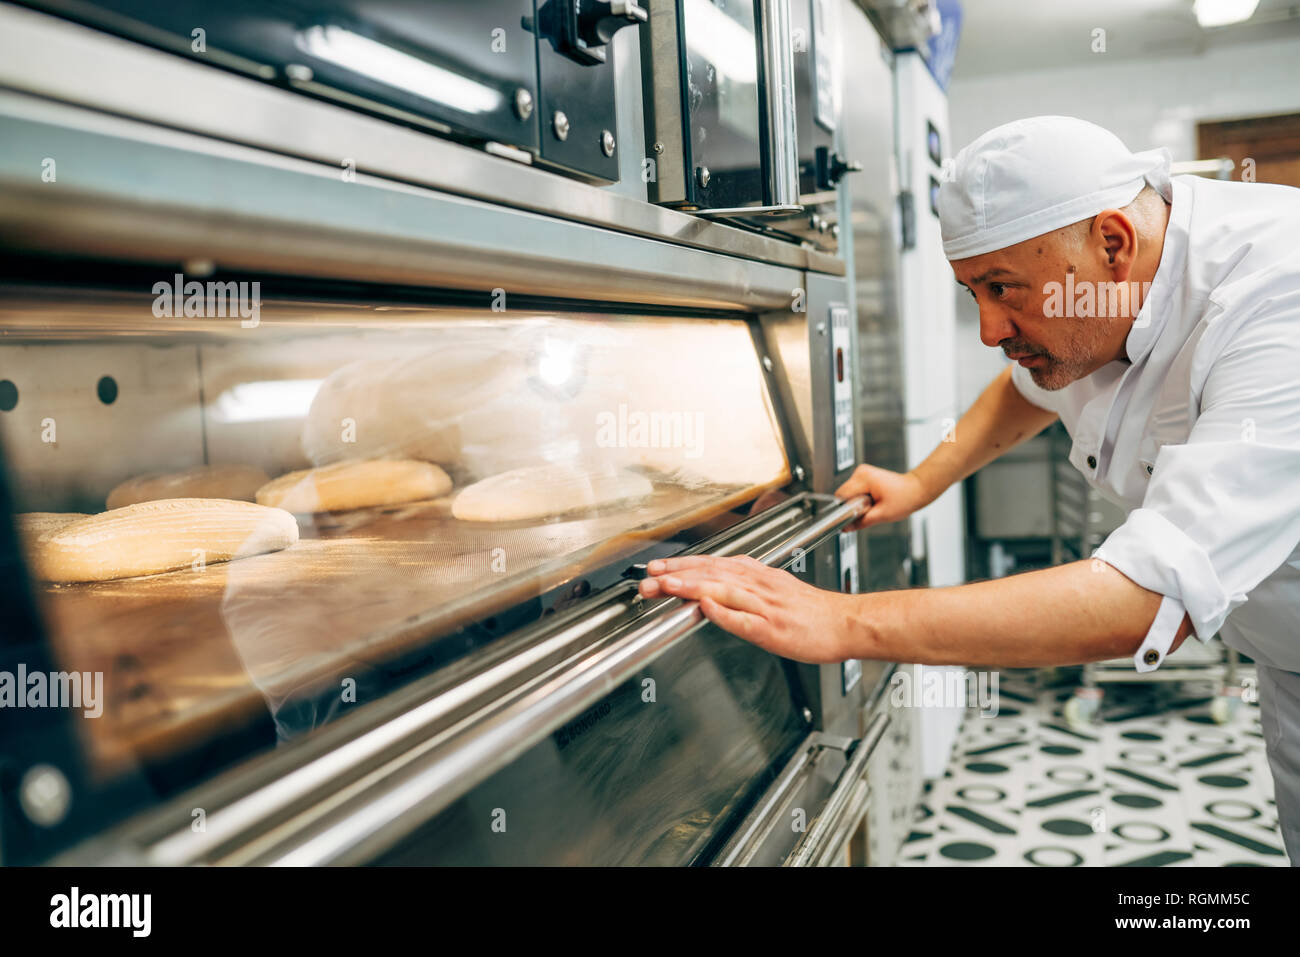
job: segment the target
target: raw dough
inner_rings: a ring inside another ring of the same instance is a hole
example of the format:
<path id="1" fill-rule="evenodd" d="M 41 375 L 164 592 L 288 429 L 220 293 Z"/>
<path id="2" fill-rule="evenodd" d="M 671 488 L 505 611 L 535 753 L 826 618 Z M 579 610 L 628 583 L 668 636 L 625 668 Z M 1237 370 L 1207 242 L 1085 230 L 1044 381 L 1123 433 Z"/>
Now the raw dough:
<path id="1" fill-rule="evenodd" d="M 41 536 L 66 526 L 71 523 L 90 516 L 85 513 L 33 512 L 29 513 L 20 513 L 15 516 L 15 524 L 19 539 L 23 546 L 30 549 Z"/>
<path id="2" fill-rule="evenodd" d="M 442 469 L 428 462 L 409 460 L 372 460 L 342 462 L 317 468 L 286 473 L 260 488 L 256 494 L 257 502 L 300 514 L 344 510 L 398 504 L 441 496 L 451 490 L 452 482 Z"/>
<path id="3" fill-rule="evenodd" d="M 109 510 L 147 501 L 172 498 L 214 498 L 231 500 L 252 501 L 257 490 L 269 481 L 267 473 L 259 467 L 244 465 L 206 465 L 179 472 L 145 475 L 128 480 L 116 486 L 107 496 L 106 505 Z"/>
<path id="4" fill-rule="evenodd" d="M 644 476 L 626 470 L 590 471 L 570 465 L 551 465 L 519 468 L 490 477 L 465 488 L 452 502 L 452 513 L 455 518 L 467 521 L 494 522 L 538 519 L 643 499 L 652 494 L 653 486 Z"/>
<path id="5" fill-rule="evenodd" d="M 30 565 L 34 578 L 55 582 L 108 581 L 218 563 L 284 549 L 298 540 L 298 523 L 287 511 L 239 501 L 204 498 L 182 498 L 141 503 L 83 518 L 39 536 L 31 546 Z"/>

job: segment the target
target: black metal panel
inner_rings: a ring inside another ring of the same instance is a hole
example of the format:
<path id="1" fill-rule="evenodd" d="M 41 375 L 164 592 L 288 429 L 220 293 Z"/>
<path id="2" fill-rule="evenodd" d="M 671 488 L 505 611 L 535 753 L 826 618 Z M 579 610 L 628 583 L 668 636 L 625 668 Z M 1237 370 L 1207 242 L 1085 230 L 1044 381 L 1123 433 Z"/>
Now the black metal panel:
<path id="1" fill-rule="evenodd" d="M 603 48 L 604 62 L 593 64 L 580 63 L 564 52 L 564 42 L 557 32 L 557 18 L 546 13 L 550 5 L 573 2 L 569 0 L 544 0 L 538 4 L 537 69 L 541 92 L 538 116 L 541 158 L 546 162 L 610 182 L 618 180 L 617 126 L 614 75 L 614 52 L 611 44 Z M 607 154 L 604 147 L 606 133 L 614 150 Z M 557 124 L 557 114 L 563 114 L 562 129 Z"/>
<path id="2" fill-rule="evenodd" d="M 309 93 L 344 96 L 351 105 L 393 110 L 451 128 L 452 132 L 468 138 L 495 140 L 535 152 L 538 148 L 536 39 L 531 32 L 533 0 L 314 0 L 310 3 L 286 0 L 112 0 L 40 0 L 31 4 L 195 59 L 230 68 L 247 70 L 266 79 L 291 79 Z M 284 72 L 291 65 L 308 67 L 311 77 L 301 71 Z M 517 109 L 516 96 L 524 98 L 529 109 Z"/>
<path id="3" fill-rule="evenodd" d="M 809 730 L 802 717 L 803 705 L 789 664 L 708 625 L 648 667 L 641 678 L 629 682 L 476 789 L 376 864 L 667 865 L 707 863 Z"/>

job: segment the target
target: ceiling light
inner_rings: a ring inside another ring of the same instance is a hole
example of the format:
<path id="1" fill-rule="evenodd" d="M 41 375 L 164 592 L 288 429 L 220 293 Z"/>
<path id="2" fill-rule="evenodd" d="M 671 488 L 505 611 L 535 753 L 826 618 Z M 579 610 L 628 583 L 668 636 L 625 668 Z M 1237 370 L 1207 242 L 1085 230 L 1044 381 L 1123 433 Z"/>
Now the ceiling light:
<path id="1" fill-rule="evenodd" d="M 1254 13 L 1260 0 L 1194 0 L 1194 13 L 1201 28 L 1219 27 L 1248 20 Z"/>

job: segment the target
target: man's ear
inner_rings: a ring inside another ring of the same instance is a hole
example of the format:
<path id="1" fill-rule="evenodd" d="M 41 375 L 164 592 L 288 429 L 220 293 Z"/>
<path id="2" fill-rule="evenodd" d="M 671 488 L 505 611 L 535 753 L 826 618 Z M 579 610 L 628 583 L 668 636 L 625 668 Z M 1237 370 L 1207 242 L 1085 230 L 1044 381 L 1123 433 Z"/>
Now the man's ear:
<path id="1" fill-rule="evenodd" d="M 1127 281 L 1136 260 L 1138 249 L 1138 236 L 1136 228 L 1128 216 L 1118 209 L 1107 209 L 1098 214 L 1094 219 L 1091 232 L 1093 241 L 1105 250 L 1108 265 L 1117 283 Z"/>

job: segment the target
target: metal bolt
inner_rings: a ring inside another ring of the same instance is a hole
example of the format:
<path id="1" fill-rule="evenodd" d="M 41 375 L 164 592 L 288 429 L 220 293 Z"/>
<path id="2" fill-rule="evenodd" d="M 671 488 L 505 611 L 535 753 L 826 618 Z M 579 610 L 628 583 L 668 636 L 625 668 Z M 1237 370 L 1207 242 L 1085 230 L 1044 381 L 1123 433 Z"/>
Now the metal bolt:
<path id="1" fill-rule="evenodd" d="M 812 723 L 814 717 L 812 711 L 807 707 L 803 707 L 802 714 L 803 718 L 806 723 Z"/>
<path id="2" fill-rule="evenodd" d="M 801 483 L 805 478 L 806 472 L 802 466 L 796 464 L 793 469 L 794 478 Z"/>
<path id="3" fill-rule="evenodd" d="M 762 364 L 764 369 L 768 372 L 772 372 L 773 368 L 773 364 L 770 356 L 764 355 L 762 358 Z"/>
<path id="4" fill-rule="evenodd" d="M 313 79 L 314 74 L 311 68 L 302 64 L 289 64 L 284 67 L 284 73 L 288 79 L 298 82 L 309 82 Z"/>
<path id="5" fill-rule="evenodd" d="M 529 90 L 521 87 L 516 90 L 514 96 L 514 109 L 519 119 L 526 120 L 532 115 L 534 103 L 533 96 Z"/>
<path id="6" fill-rule="evenodd" d="M 660 154 L 663 153 L 665 148 L 663 142 L 655 142 L 653 145 L 653 151 Z"/>
<path id="7" fill-rule="evenodd" d="M 827 334 L 827 325 L 823 322 L 818 322 L 816 326 L 816 330 L 819 335 L 824 336 Z"/>
<path id="8" fill-rule="evenodd" d="M 706 166 L 701 166 L 697 168 L 697 180 L 701 188 L 707 187 L 711 178 L 711 174 L 709 170 Z"/>
<path id="9" fill-rule="evenodd" d="M 613 156 L 616 146 L 616 141 L 614 136 L 610 130 L 603 130 L 601 137 L 601 147 L 606 156 Z"/>
<path id="10" fill-rule="evenodd" d="M 32 822 L 45 827 L 53 827 L 62 821 L 66 815 L 71 802 L 71 787 L 66 777 L 58 768 L 47 764 L 37 764 L 28 770 L 21 781 L 19 793 L 20 804 L 24 812 Z"/>
<path id="11" fill-rule="evenodd" d="M 565 113 L 561 111 L 556 111 L 553 116 L 553 127 L 554 135 L 561 141 L 566 140 L 570 130 L 570 125 L 569 120 Z"/>

